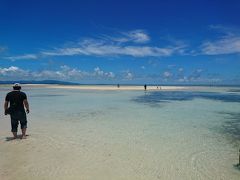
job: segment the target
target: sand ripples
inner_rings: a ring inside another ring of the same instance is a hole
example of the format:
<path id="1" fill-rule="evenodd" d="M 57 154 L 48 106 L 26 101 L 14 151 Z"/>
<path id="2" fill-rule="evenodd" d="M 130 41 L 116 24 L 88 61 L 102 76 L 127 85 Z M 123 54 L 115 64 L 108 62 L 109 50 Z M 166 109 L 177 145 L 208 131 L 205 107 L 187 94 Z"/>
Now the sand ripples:
<path id="1" fill-rule="evenodd" d="M 190 153 L 189 159 L 190 164 L 189 164 L 193 171 L 194 172 L 193 177 L 197 177 L 200 179 L 228 179 L 228 175 L 227 174 L 229 173 L 226 169 L 231 167 L 234 164 L 229 164 L 230 167 L 227 167 L 227 163 L 229 160 L 225 154 L 229 154 L 229 152 L 223 149 L 219 148 L 220 149 L 212 149 L 197 151 L 191 154 Z"/>

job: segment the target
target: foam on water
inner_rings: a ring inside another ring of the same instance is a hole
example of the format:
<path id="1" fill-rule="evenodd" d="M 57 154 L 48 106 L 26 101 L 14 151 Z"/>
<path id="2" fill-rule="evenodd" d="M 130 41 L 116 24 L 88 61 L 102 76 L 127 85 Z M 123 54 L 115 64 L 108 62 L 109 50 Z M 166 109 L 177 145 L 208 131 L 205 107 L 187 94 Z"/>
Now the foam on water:
<path id="1" fill-rule="evenodd" d="M 0 136 L 0 180 L 23 179 L 61 179 L 144 179 L 239 179 L 240 173 L 234 166 L 238 161 L 238 154 L 239 142 L 236 137 L 237 130 L 231 127 L 239 127 L 239 116 L 231 116 L 235 113 L 238 113 L 240 105 L 238 99 L 239 93 L 219 90 L 215 93 L 208 89 L 204 92 L 156 92 L 130 91 L 95 91 L 63 89 L 33 88 L 35 89 L 26 89 L 31 107 L 31 113 L 28 117 L 29 121 L 28 139 L 22 140 L 6 141 L 6 137 L 10 136 L 9 129 L 9 118 L 1 115 Z M 1 93 L 1 100 L 6 95 Z"/>

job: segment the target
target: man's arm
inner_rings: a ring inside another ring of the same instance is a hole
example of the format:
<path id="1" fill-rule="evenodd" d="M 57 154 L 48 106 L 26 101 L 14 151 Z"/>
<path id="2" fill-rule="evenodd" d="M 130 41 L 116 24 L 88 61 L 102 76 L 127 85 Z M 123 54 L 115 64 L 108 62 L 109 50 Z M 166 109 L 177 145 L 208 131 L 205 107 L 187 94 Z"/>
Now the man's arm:
<path id="1" fill-rule="evenodd" d="M 7 115 L 6 112 L 6 111 L 8 107 L 9 102 L 7 101 L 5 101 L 4 106 L 4 111 L 5 113 L 3 114 Z"/>
<path id="2" fill-rule="evenodd" d="M 29 113 L 30 112 L 29 109 L 29 104 L 26 98 L 23 102 L 24 105 L 26 109 L 26 112 Z"/>

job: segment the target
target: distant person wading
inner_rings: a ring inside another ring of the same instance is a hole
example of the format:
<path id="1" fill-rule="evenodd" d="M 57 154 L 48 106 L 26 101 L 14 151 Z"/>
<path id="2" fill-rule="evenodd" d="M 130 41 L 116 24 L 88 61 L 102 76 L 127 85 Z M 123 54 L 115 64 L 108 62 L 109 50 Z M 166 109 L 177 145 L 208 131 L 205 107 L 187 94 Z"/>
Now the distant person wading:
<path id="1" fill-rule="evenodd" d="M 11 118 L 11 130 L 13 134 L 13 138 L 17 138 L 18 125 L 20 121 L 20 123 L 22 132 L 21 138 L 24 139 L 26 138 L 27 120 L 27 119 L 25 111 L 26 108 L 26 112 L 29 113 L 29 105 L 27 99 L 27 97 L 25 93 L 20 91 L 21 89 L 21 87 L 19 83 L 17 83 L 13 85 L 13 91 L 9 92 L 6 96 L 4 105 L 5 115 L 7 115 L 9 114 Z M 9 107 L 9 103 L 10 101 L 10 105 Z"/>
<path id="2" fill-rule="evenodd" d="M 147 85 L 145 83 L 144 88 L 145 92 L 147 89 Z"/>

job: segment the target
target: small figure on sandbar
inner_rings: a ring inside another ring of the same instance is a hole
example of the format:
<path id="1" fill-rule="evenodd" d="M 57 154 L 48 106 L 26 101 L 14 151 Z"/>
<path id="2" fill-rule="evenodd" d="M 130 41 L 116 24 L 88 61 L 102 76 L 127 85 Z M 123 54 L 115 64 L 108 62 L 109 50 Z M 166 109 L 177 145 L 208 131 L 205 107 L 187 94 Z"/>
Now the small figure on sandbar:
<path id="1" fill-rule="evenodd" d="M 145 92 L 147 89 L 147 85 L 145 83 L 144 88 Z"/>

